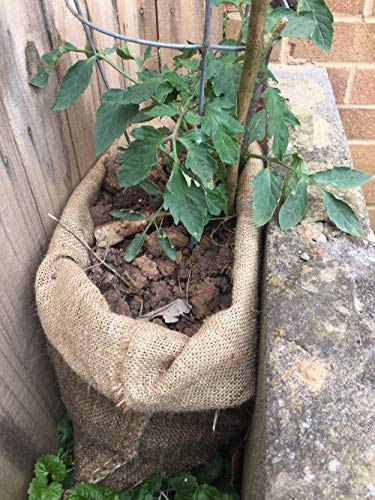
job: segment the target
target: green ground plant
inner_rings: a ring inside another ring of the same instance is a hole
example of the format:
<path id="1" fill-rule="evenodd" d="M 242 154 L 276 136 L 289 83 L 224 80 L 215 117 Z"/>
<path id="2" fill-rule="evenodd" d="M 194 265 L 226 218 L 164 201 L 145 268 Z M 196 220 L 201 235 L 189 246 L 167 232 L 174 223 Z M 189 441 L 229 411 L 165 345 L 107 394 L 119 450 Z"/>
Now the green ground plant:
<path id="1" fill-rule="evenodd" d="M 231 463 L 229 459 L 225 459 L 221 456 L 217 456 L 212 462 L 198 468 L 191 472 L 183 472 L 172 475 L 166 479 L 156 475 L 152 475 L 130 488 L 117 492 L 107 486 L 85 482 L 76 483 L 74 471 L 74 442 L 72 425 L 68 416 L 64 416 L 59 422 L 57 427 L 60 437 L 59 449 L 56 455 L 48 454 L 42 456 L 36 461 L 34 469 L 34 476 L 28 488 L 28 500 L 35 500 L 95 500 L 168 500 L 172 499 L 177 500 L 239 500 L 239 496 L 235 491 L 225 492 L 215 486 L 215 482 L 223 475 L 231 474 Z"/>
<path id="2" fill-rule="evenodd" d="M 130 83 L 126 89 L 114 88 L 103 93 L 103 102 L 97 110 L 94 134 L 96 154 L 100 154 L 132 124 L 142 124 L 156 118 L 168 117 L 175 124 L 172 128 L 141 125 L 132 130 L 133 141 L 126 147 L 120 149 L 118 180 L 121 187 L 139 185 L 154 199 L 155 213 L 151 216 L 129 210 L 115 210 L 112 216 L 128 220 L 149 219 L 146 229 L 134 239 L 125 251 L 125 260 L 132 261 L 141 249 L 148 229 L 155 225 L 162 249 L 172 259 L 176 259 L 176 250 L 157 222 L 158 213 L 162 210 L 169 211 L 175 224 L 182 223 L 192 237 L 199 241 L 206 225 L 213 218 L 233 211 L 239 171 L 251 154 L 239 148 L 246 130 L 250 143 L 264 140 L 266 136 L 272 141 L 272 154 L 267 157 L 260 156 L 266 167 L 254 179 L 254 215 L 257 226 L 267 224 L 279 205 L 278 220 L 283 231 L 292 228 L 300 222 L 307 210 L 309 186 L 315 186 L 320 192 L 329 218 L 342 231 L 358 237 L 363 236 L 362 225 L 354 209 L 339 196 L 331 192 L 332 188 L 356 188 L 368 180 L 370 175 L 358 170 L 338 166 L 316 173 L 310 173 L 307 164 L 297 152 L 288 152 L 289 129 L 300 124 L 276 86 L 277 80 L 262 62 L 275 39 L 285 36 L 305 38 L 326 51 L 330 51 L 333 35 L 333 17 L 324 0 L 299 0 L 297 10 L 270 7 L 268 0 L 252 0 L 250 16 L 244 16 L 244 8 L 250 1 L 229 0 L 238 8 L 243 24 L 237 40 L 222 40 L 225 45 L 246 42 L 246 53 L 212 50 L 208 53 L 204 111 L 201 117 L 198 113 L 200 63 L 199 50 L 193 49 L 184 51 L 173 58 L 173 68 L 164 66 L 158 71 L 144 68 L 145 61 L 150 57 L 151 49 L 147 49 L 143 58 L 133 56 L 127 44 L 97 50 L 97 55 L 86 49 L 79 49 L 67 42 L 41 57 L 46 64 L 30 84 L 39 87 L 46 85 L 53 68 L 61 56 L 69 52 L 81 53 L 84 57 L 71 66 L 62 78 L 52 109 L 63 110 L 71 106 L 83 93 L 90 83 L 96 61 L 101 61 L 116 69 Z M 266 85 L 262 96 L 264 107 L 253 115 L 249 124 L 245 121 L 256 84 L 261 77 Z M 169 179 L 163 190 L 147 179 L 148 173 L 161 161 Z M 138 66 L 137 79 L 130 76 L 111 60 L 112 53 L 125 60 L 135 60 Z M 213 0 L 215 6 L 228 2 Z"/>

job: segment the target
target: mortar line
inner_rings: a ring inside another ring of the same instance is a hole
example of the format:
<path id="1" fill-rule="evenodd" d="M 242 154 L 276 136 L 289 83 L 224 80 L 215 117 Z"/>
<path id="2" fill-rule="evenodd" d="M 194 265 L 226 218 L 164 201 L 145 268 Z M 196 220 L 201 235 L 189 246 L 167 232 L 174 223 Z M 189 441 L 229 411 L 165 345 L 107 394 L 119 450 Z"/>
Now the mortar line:
<path id="1" fill-rule="evenodd" d="M 284 37 L 281 42 L 280 59 L 280 64 L 288 64 L 289 57 L 290 53 L 290 43 L 288 38 Z"/>
<path id="2" fill-rule="evenodd" d="M 345 104 L 349 104 L 350 103 L 355 82 L 357 71 L 355 67 L 350 69 L 346 90 L 344 98 L 344 102 Z"/>
<path id="3" fill-rule="evenodd" d="M 349 139 L 348 141 L 349 147 L 350 145 L 367 146 L 374 146 L 375 144 L 375 139 Z"/>
<path id="4" fill-rule="evenodd" d="M 334 22 L 339 23 L 363 23 L 364 19 L 362 14 L 357 15 L 349 14 L 334 14 Z"/>
<path id="5" fill-rule="evenodd" d="M 374 110 L 375 108 L 375 104 L 349 104 L 337 103 L 337 108 L 340 109 L 351 109 L 370 110 Z"/>
<path id="6" fill-rule="evenodd" d="M 365 62 L 343 61 L 309 61 L 305 63 L 299 65 L 301 66 L 308 67 L 314 67 L 318 66 L 328 68 L 346 69 L 350 69 L 354 67 L 357 69 L 375 69 L 375 62 L 368 62 L 370 63 Z M 271 66 L 280 67 L 286 63 L 280 63 L 272 60 Z"/>

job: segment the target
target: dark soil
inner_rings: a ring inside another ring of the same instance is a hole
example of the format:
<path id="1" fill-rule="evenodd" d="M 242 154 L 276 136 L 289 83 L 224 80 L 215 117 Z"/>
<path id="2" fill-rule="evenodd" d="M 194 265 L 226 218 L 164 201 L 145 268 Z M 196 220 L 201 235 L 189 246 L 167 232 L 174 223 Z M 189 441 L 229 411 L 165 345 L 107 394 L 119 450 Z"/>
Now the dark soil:
<path id="1" fill-rule="evenodd" d="M 159 223 L 175 245 L 177 252 L 176 262 L 169 259 L 162 251 L 158 243 L 156 233 L 152 228 L 146 237 L 145 244 L 135 260 L 129 264 L 124 259 L 124 251 L 135 235 L 129 236 L 113 246 L 97 241 L 93 249 L 98 254 L 121 275 L 125 273 L 130 276 L 135 286 L 130 288 L 103 266 L 92 255 L 92 266 L 87 271 L 89 277 L 102 292 L 113 312 L 137 318 L 168 304 L 179 298 L 185 300 L 191 307 L 191 311 L 187 314 L 182 315 L 176 323 L 167 323 L 168 328 L 180 331 L 188 335 L 193 335 L 202 324 L 204 319 L 217 312 L 229 307 L 231 303 L 231 276 L 233 259 L 235 220 L 218 219 L 210 222 L 198 244 L 182 226 L 174 226 L 171 216 L 166 216 Z M 133 187 L 120 190 L 116 185 L 116 164 L 108 162 L 107 168 L 108 172 L 96 201 L 90 210 L 96 227 L 114 220 L 109 213 L 113 208 L 126 208 L 141 211 L 154 211 L 150 198 L 141 188 Z M 163 181 L 163 173 L 159 172 L 152 180 L 160 185 Z M 162 317 L 157 317 L 151 321 L 164 324 Z"/>

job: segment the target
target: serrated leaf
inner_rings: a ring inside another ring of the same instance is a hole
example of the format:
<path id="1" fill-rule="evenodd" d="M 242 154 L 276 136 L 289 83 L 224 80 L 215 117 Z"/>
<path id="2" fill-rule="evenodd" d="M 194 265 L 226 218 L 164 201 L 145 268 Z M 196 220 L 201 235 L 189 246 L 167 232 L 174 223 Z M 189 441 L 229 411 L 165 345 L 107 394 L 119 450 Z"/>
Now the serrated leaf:
<path id="1" fill-rule="evenodd" d="M 105 48 L 103 52 L 104 52 L 105 55 L 110 55 L 114 53 L 114 51 L 115 53 L 118 47 L 116 42 L 112 47 Z"/>
<path id="2" fill-rule="evenodd" d="M 144 115 L 146 118 L 163 117 L 171 117 L 175 116 L 178 112 L 178 111 L 175 104 L 173 103 L 169 103 L 171 104 L 164 104 L 158 105 L 151 107 L 147 110 L 144 111 Z"/>
<path id="3" fill-rule="evenodd" d="M 174 261 L 176 260 L 176 250 L 173 244 L 170 239 L 166 234 L 166 233 L 159 228 L 157 228 L 157 231 L 158 241 L 162 249 L 167 256 L 169 258 Z"/>
<path id="4" fill-rule="evenodd" d="M 145 101 L 151 97 L 156 91 L 158 87 L 161 83 L 161 75 L 158 73 L 152 77 L 147 79 L 141 83 L 138 83 L 131 86 L 125 91 L 124 90 L 121 99 L 124 104 L 129 103 L 135 104 L 139 104 Z M 107 95 L 109 91 L 105 93 Z"/>
<path id="5" fill-rule="evenodd" d="M 242 69 L 240 64 L 235 64 L 234 62 L 236 55 L 234 54 L 230 54 L 222 57 L 211 57 L 207 65 L 207 79 L 213 79 L 213 87 L 216 96 L 223 96 L 231 102 L 235 107 L 237 100 L 237 91 L 241 75 L 241 71 Z"/>
<path id="6" fill-rule="evenodd" d="M 281 33 L 280 37 L 292 37 L 303 38 L 311 41 L 317 22 L 313 12 L 302 12 L 296 13 L 294 10 L 285 8 L 277 8 L 270 11 L 267 17 L 266 27 L 265 29 L 268 33 L 280 18 L 286 17 L 288 20 L 288 24 Z"/>
<path id="7" fill-rule="evenodd" d="M 134 58 L 130 52 L 129 44 L 126 42 L 125 41 L 122 47 L 118 47 L 116 51 L 117 55 L 123 59 L 126 60 L 134 60 Z"/>
<path id="8" fill-rule="evenodd" d="M 360 220 L 350 205 L 340 198 L 322 188 L 321 189 L 323 197 L 323 202 L 330 220 L 341 230 L 353 236 L 359 237 L 363 237 L 363 228 Z"/>
<path id="9" fill-rule="evenodd" d="M 81 482 L 70 489 L 67 496 L 67 500 L 119 500 L 117 493 L 110 488 L 106 486 L 98 484 L 92 484 L 85 482 Z"/>
<path id="10" fill-rule="evenodd" d="M 362 171 L 347 167 L 333 167 L 333 168 L 313 173 L 311 176 L 315 181 L 337 188 L 355 188 L 360 186 L 369 180 L 373 175 L 366 173 Z"/>
<path id="11" fill-rule="evenodd" d="M 249 145 L 255 141 L 261 141 L 264 139 L 266 131 L 266 110 L 263 109 L 255 114 L 252 119 L 250 123 L 248 128 L 249 140 Z"/>
<path id="12" fill-rule="evenodd" d="M 56 455 L 46 454 L 39 458 L 34 466 L 35 476 L 38 477 L 45 476 L 43 477 L 51 476 L 53 481 L 58 483 L 63 481 L 66 477 L 67 471 L 66 467 L 62 460 Z"/>
<path id="13" fill-rule="evenodd" d="M 96 154 L 99 154 L 112 144 L 115 139 L 121 136 L 121 135 L 131 122 L 138 112 L 138 105 L 134 104 L 123 104 L 120 102 L 104 102 L 98 109 L 96 115 L 96 121 L 94 127 L 94 136 L 95 150 Z"/>
<path id="14" fill-rule="evenodd" d="M 133 489 L 133 500 L 153 500 L 153 493 L 158 492 L 161 488 L 162 481 L 159 475 L 151 475 L 143 481 Z"/>
<path id="15" fill-rule="evenodd" d="M 136 211 L 129 209 L 115 209 L 110 212 L 110 214 L 114 217 L 119 218 L 130 221 L 146 219 L 147 217 L 144 215 Z"/>
<path id="16" fill-rule="evenodd" d="M 48 485 L 47 477 L 41 476 L 33 479 L 30 484 L 28 490 L 28 500 L 60 500 L 62 496 L 63 492 L 63 486 L 59 483 L 53 482 Z"/>
<path id="17" fill-rule="evenodd" d="M 120 165 L 118 173 L 118 179 L 120 187 L 125 187 L 135 185 L 144 180 L 151 169 L 157 162 L 158 154 L 158 150 L 163 141 L 162 129 L 157 129 L 150 126 L 145 126 L 138 129 L 138 134 L 143 134 L 142 138 L 139 138 L 130 143 L 121 157 L 117 161 Z M 132 132 L 134 136 L 135 131 Z"/>
<path id="18" fill-rule="evenodd" d="M 298 183 L 303 177 L 302 173 L 308 175 L 308 167 L 304 159 L 297 154 L 293 154 L 292 157 L 293 158 L 290 166 L 295 171 L 289 171 L 285 178 L 284 185 L 284 190 L 285 198 L 287 198 L 291 193 L 295 194 Z"/>
<path id="19" fill-rule="evenodd" d="M 153 182 L 147 179 L 144 179 L 146 180 L 140 182 L 139 185 L 147 194 L 152 195 L 157 195 L 162 194 L 162 192 L 157 185 Z"/>
<path id="20" fill-rule="evenodd" d="M 202 121 L 202 128 L 205 133 L 212 136 L 213 144 L 220 158 L 223 163 L 234 164 L 238 161 L 239 155 L 239 149 L 237 137 L 238 133 L 243 133 L 244 129 L 238 121 L 231 117 L 227 110 L 227 106 L 226 101 L 220 99 L 216 99 L 206 105 L 206 112 Z"/>
<path id="21" fill-rule="evenodd" d="M 273 139 L 272 150 L 277 158 L 282 159 L 284 154 L 287 149 L 289 140 L 289 133 L 288 124 L 293 125 L 298 125 L 299 121 L 288 107 L 285 99 L 281 95 L 279 89 L 272 87 L 268 87 L 261 97 L 266 100 L 266 110 L 268 117 L 268 137 Z"/>
<path id="22" fill-rule="evenodd" d="M 290 193 L 288 197 L 281 207 L 278 218 L 280 226 L 282 230 L 287 230 L 292 228 L 296 226 L 302 219 L 306 212 L 307 208 L 308 198 L 307 193 L 307 189 L 308 183 L 306 179 L 300 179 L 297 185 L 295 193 Z"/>
<path id="23" fill-rule="evenodd" d="M 195 477 L 188 473 L 181 473 L 176 475 L 169 478 L 168 481 L 170 487 L 174 489 L 176 493 L 175 492 L 174 500 L 192 500 L 194 493 L 199 486 L 197 481 Z"/>
<path id="24" fill-rule="evenodd" d="M 184 145 L 187 150 L 187 156 L 184 164 L 195 174 L 205 187 L 212 189 L 214 186 L 213 177 L 218 168 L 217 163 L 210 155 L 212 149 L 207 144 L 203 143 L 197 144 L 183 137 L 179 137 L 179 142 Z"/>
<path id="25" fill-rule="evenodd" d="M 62 55 L 68 52 L 78 50 L 75 46 L 68 42 L 65 42 L 57 48 L 51 51 L 46 53 L 42 56 L 42 60 L 48 65 L 41 69 L 38 73 L 30 82 L 30 84 L 37 87 L 41 87 L 45 86 L 48 82 L 51 73 L 54 66 Z"/>
<path id="26" fill-rule="evenodd" d="M 90 82 L 93 71 L 93 69 L 96 59 L 96 55 L 87 59 L 77 61 L 74 65 L 70 67 L 66 74 L 62 78 L 60 87 L 56 96 L 52 109 L 55 110 L 63 110 L 69 107 L 84 93 Z"/>
<path id="27" fill-rule="evenodd" d="M 187 122 L 192 125 L 197 125 L 201 124 L 202 120 L 202 117 L 197 114 L 193 112 L 190 112 L 186 113 L 185 117 L 184 117 Z"/>
<path id="28" fill-rule="evenodd" d="M 226 188 L 224 184 L 220 184 L 219 186 L 212 190 L 206 189 L 205 192 L 208 210 L 211 215 L 216 216 L 220 215 L 223 210 L 226 215 L 228 211 L 226 191 Z"/>
<path id="29" fill-rule="evenodd" d="M 181 221 L 188 231 L 198 242 L 201 238 L 205 224 L 204 222 L 208 212 L 204 191 L 193 182 L 189 186 L 180 168 L 176 165 L 174 166 L 168 182 L 166 186 L 166 190 L 164 194 L 164 208 L 170 211 L 176 225 Z"/>
<path id="30" fill-rule="evenodd" d="M 330 10 L 324 0 L 298 0 L 298 12 L 307 11 L 313 11 L 316 21 L 316 25 L 311 39 L 313 43 L 327 52 L 331 50 L 333 35 L 333 23 L 334 19 Z"/>
<path id="31" fill-rule="evenodd" d="M 271 218 L 279 202 L 282 191 L 282 182 L 277 173 L 269 168 L 267 168 L 260 171 L 254 179 L 252 185 L 254 189 L 253 198 L 253 210 L 255 223 L 258 227 L 266 224 Z"/>
<path id="32" fill-rule="evenodd" d="M 145 237 L 145 233 L 141 233 L 134 238 L 125 250 L 124 257 L 127 262 L 131 262 L 135 258 L 142 247 L 144 243 Z"/>

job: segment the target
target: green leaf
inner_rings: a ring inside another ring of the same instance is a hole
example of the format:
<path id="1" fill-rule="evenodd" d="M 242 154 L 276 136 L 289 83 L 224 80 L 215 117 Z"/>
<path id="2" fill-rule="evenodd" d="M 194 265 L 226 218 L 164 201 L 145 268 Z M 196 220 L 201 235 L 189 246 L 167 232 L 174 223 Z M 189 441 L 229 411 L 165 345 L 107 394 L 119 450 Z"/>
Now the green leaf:
<path id="1" fill-rule="evenodd" d="M 282 191 L 282 183 L 277 173 L 269 168 L 267 168 L 260 171 L 254 179 L 252 185 L 254 189 L 253 198 L 253 208 L 255 224 L 259 227 L 267 223 L 271 218 L 279 202 Z"/>
<path id="2" fill-rule="evenodd" d="M 311 41 L 316 25 L 316 19 L 313 12 L 304 12 L 296 13 L 294 10 L 285 8 L 277 8 L 270 11 L 267 17 L 266 28 L 266 32 L 269 32 L 280 18 L 285 17 L 288 19 L 288 24 L 281 33 L 281 37 L 292 37 L 303 38 Z"/>
<path id="3" fill-rule="evenodd" d="M 28 500 L 60 500 L 62 496 L 63 492 L 63 486 L 59 483 L 53 482 L 48 485 L 47 477 L 41 476 L 33 479 L 30 484 L 28 490 Z"/>
<path id="4" fill-rule="evenodd" d="M 220 158 L 223 163 L 234 164 L 238 161 L 239 155 L 239 149 L 237 137 L 238 133 L 243 133 L 244 129 L 239 122 L 229 115 L 228 110 L 219 105 L 226 104 L 222 99 L 216 99 L 206 105 L 206 113 L 203 118 L 202 123 L 202 128 L 204 132 L 212 136 L 213 144 Z"/>
<path id="5" fill-rule="evenodd" d="M 92 484 L 85 482 L 81 482 L 72 488 L 69 492 L 67 496 L 67 500 L 119 500 L 119 495 L 110 488 L 106 486 L 98 484 Z"/>
<path id="6" fill-rule="evenodd" d="M 171 104 L 163 104 L 154 106 L 145 111 L 145 116 L 148 118 L 161 117 L 168 116 L 166 117 L 171 117 L 175 116 L 178 112 L 178 111 L 175 104 L 173 103 L 169 103 Z"/>
<path id="7" fill-rule="evenodd" d="M 123 104 L 120 102 L 104 102 L 98 109 L 96 115 L 96 121 L 94 127 L 94 136 L 95 150 L 96 154 L 99 154 L 112 144 L 115 139 L 121 136 L 121 135 L 131 122 L 138 112 L 138 105 L 132 104 Z"/>
<path id="8" fill-rule="evenodd" d="M 124 257 L 127 262 L 131 262 L 137 255 L 144 243 L 145 237 L 145 233 L 143 232 L 135 237 L 128 246 L 124 254 Z"/>
<path id="9" fill-rule="evenodd" d="M 195 174 L 205 187 L 212 189 L 214 186 L 213 177 L 218 168 L 217 163 L 210 155 L 212 149 L 207 144 L 203 143 L 197 144 L 183 137 L 179 137 L 179 142 L 184 145 L 187 150 L 187 156 L 184 164 Z"/>
<path id="10" fill-rule="evenodd" d="M 43 55 L 42 59 L 47 65 L 39 71 L 37 75 L 30 81 L 30 84 L 37 87 L 41 87 L 45 86 L 48 82 L 51 73 L 54 66 L 62 55 L 68 52 L 78 50 L 75 46 L 68 42 L 65 42 L 57 48 Z"/>
<path id="11" fill-rule="evenodd" d="M 223 210 L 226 215 L 228 210 L 227 201 L 226 188 L 224 184 L 220 184 L 219 186 L 212 190 L 206 189 L 205 192 L 208 210 L 211 215 L 216 216 L 220 215 Z"/>
<path id="12" fill-rule="evenodd" d="M 162 481 L 159 475 L 151 475 L 143 481 L 133 489 L 133 500 L 153 500 L 153 493 L 159 492 L 161 488 Z"/>
<path id="13" fill-rule="evenodd" d="M 207 79 L 213 78 L 213 87 L 216 96 L 223 96 L 235 105 L 237 101 L 237 91 L 241 75 L 242 68 L 240 64 L 235 64 L 234 62 L 236 55 L 234 54 L 230 54 L 223 57 L 215 58 L 211 58 L 210 62 L 207 66 Z"/>
<path id="14" fill-rule="evenodd" d="M 93 71 L 93 67 L 97 58 L 94 56 L 87 59 L 77 61 L 73 66 L 71 66 L 63 78 L 52 108 L 54 110 L 63 110 L 71 106 L 83 93 L 89 85 Z"/>
<path id="15" fill-rule="evenodd" d="M 297 154 L 292 154 L 292 161 L 290 165 L 295 171 L 289 171 L 285 178 L 284 184 L 284 188 L 285 198 L 287 198 L 291 193 L 295 194 L 298 183 L 303 177 L 303 173 L 304 174 L 308 175 L 308 167 L 304 159 Z"/>
<path id="16" fill-rule="evenodd" d="M 224 461 L 221 456 L 217 456 L 209 463 L 203 465 L 194 470 L 193 472 L 196 477 L 199 484 L 212 484 L 217 479 L 221 476 L 223 469 L 224 465 Z"/>
<path id="17" fill-rule="evenodd" d="M 250 123 L 248 128 L 249 138 L 249 145 L 255 141 L 261 141 L 264 139 L 266 130 L 266 110 L 263 109 L 255 114 L 252 119 Z"/>
<path id="18" fill-rule="evenodd" d="M 144 179 L 146 180 L 140 182 L 139 185 L 147 194 L 152 195 L 157 195 L 162 194 L 162 192 L 157 185 L 153 182 L 147 179 Z"/>
<path id="19" fill-rule="evenodd" d="M 173 244 L 168 236 L 159 228 L 157 228 L 157 231 L 158 241 L 162 249 L 167 256 L 169 258 L 174 261 L 176 260 L 176 250 Z"/>
<path id="20" fill-rule="evenodd" d="M 280 209 L 278 218 L 280 226 L 282 230 L 287 230 L 292 228 L 296 226 L 301 220 L 306 213 L 308 200 L 307 191 L 308 181 L 305 179 L 300 179 L 297 185 L 295 194 L 290 193 L 288 197 Z"/>
<path id="21" fill-rule="evenodd" d="M 171 477 L 167 479 L 171 488 L 175 490 L 174 500 L 192 500 L 195 492 L 199 486 L 197 481 L 195 477 L 188 473 L 181 473 Z"/>
<path id="22" fill-rule="evenodd" d="M 194 494 L 193 500 L 222 500 L 222 493 L 214 487 L 206 484 L 204 484 L 197 489 Z"/>
<path id="23" fill-rule="evenodd" d="M 74 440 L 72 422 L 71 418 L 65 413 L 59 421 L 57 425 L 57 430 L 60 437 L 59 448 L 62 448 L 64 450 L 68 449 L 73 448 L 74 444 Z"/>
<path id="24" fill-rule="evenodd" d="M 184 118 L 190 124 L 194 125 L 198 125 L 201 124 L 202 120 L 202 117 L 197 114 L 193 112 L 187 112 Z"/>
<path id="25" fill-rule="evenodd" d="M 134 60 L 134 57 L 131 55 L 129 47 L 127 42 L 124 42 L 123 46 L 117 48 L 116 52 L 118 56 L 125 60 Z"/>
<path id="26" fill-rule="evenodd" d="M 272 150 L 277 158 L 282 159 L 288 145 L 289 137 L 289 133 L 288 124 L 294 125 L 298 125 L 299 121 L 288 107 L 285 99 L 280 94 L 280 90 L 273 87 L 268 87 L 261 97 L 266 100 L 266 110 L 268 117 L 268 137 L 273 138 Z"/>
<path id="27" fill-rule="evenodd" d="M 174 166 L 164 194 L 164 206 L 166 210 L 169 210 L 174 219 L 174 223 L 177 224 L 181 221 L 192 236 L 199 242 L 202 235 L 205 224 L 205 220 L 208 213 L 204 191 L 193 182 L 188 185 L 186 178 L 178 166 Z"/>
<path id="28" fill-rule="evenodd" d="M 146 219 L 147 217 L 140 213 L 136 211 L 127 209 L 115 209 L 110 212 L 110 214 L 114 217 L 119 218 L 130 221 Z"/>
<path id="29" fill-rule="evenodd" d="M 150 126 L 145 126 L 136 129 L 139 134 L 143 134 L 142 138 L 137 139 L 130 143 L 121 157 L 117 161 L 120 165 L 118 173 L 118 179 L 120 187 L 125 187 L 135 185 L 144 180 L 152 167 L 156 165 L 158 156 L 158 150 L 163 141 L 162 129 L 157 129 Z M 135 130 L 132 132 L 134 136 Z"/>
<path id="30" fill-rule="evenodd" d="M 236 6 L 238 10 L 242 13 L 242 11 L 241 4 L 239 0 L 213 0 L 212 2 L 212 6 L 216 7 L 221 5 L 224 4 L 231 4 Z"/>
<path id="31" fill-rule="evenodd" d="M 161 76 L 158 72 L 157 75 L 155 75 L 141 83 L 138 83 L 131 86 L 125 91 L 123 91 L 122 98 L 122 102 L 125 103 L 139 104 L 150 98 L 154 94 L 161 83 Z M 108 92 L 104 93 L 108 95 Z"/>
<path id="32" fill-rule="evenodd" d="M 298 12 L 307 11 L 312 11 L 316 20 L 316 25 L 311 39 L 313 43 L 327 52 L 331 50 L 333 38 L 333 16 L 330 10 L 324 0 L 298 0 Z"/>
<path id="33" fill-rule="evenodd" d="M 67 471 L 66 467 L 62 460 L 56 455 L 46 454 L 39 458 L 36 463 L 34 467 L 35 475 L 37 477 L 46 477 L 49 475 L 51 476 L 53 481 L 58 483 L 63 481 L 66 477 Z"/>
<path id="34" fill-rule="evenodd" d="M 363 229 L 359 218 L 350 205 L 340 198 L 322 188 L 321 189 L 323 197 L 323 202 L 330 220 L 341 230 L 353 236 L 359 237 L 363 237 Z"/>
<path id="35" fill-rule="evenodd" d="M 336 188 L 355 188 L 360 186 L 369 180 L 372 176 L 372 175 L 356 169 L 345 167 L 335 167 L 322 171 L 316 172 L 310 176 L 316 181 Z"/>

